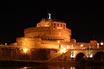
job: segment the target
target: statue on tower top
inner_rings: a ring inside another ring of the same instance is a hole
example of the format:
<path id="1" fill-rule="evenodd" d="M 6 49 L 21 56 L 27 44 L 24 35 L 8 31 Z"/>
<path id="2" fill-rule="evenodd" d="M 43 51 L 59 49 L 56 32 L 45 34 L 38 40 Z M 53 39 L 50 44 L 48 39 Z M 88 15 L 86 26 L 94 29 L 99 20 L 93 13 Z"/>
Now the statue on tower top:
<path id="1" fill-rule="evenodd" d="M 37 25 L 37 27 L 47 27 L 51 26 L 52 19 L 51 18 L 51 13 L 48 13 L 48 19 L 44 19 L 44 17 Z"/>
<path id="2" fill-rule="evenodd" d="M 48 19 L 51 19 L 51 13 L 48 13 Z"/>

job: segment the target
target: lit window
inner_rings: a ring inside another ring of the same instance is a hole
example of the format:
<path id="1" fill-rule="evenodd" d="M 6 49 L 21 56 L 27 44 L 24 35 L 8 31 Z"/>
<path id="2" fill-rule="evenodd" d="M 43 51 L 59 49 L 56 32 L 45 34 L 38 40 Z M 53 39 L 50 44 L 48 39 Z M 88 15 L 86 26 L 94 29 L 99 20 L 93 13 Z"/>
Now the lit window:
<path id="1" fill-rule="evenodd" d="M 55 28 L 56 26 L 55 22 L 53 27 Z"/>
<path id="2" fill-rule="evenodd" d="M 62 28 L 62 23 L 61 26 Z"/>
<path id="3" fill-rule="evenodd" d="M 59 24 L 56 25 L 59 27 Z"/>
<path id="4" fill-rule="evenodd" d="M 63 29 L 65 29 L 65 25 L 63 25 Z"/>

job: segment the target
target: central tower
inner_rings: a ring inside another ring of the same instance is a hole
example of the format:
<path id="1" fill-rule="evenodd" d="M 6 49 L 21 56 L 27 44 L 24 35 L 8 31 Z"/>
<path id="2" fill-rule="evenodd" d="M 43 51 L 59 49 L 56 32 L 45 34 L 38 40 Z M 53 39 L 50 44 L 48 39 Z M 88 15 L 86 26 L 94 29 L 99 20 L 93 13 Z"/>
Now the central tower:
<path id="1" fill-rule="evenodd" d="M 42 19 L 39 23 L 38 22 L 36 27 L 31 27 L 24 30 L 24 36 L 30 38 L 40 38 L 42 40 L 51 40 L 49 41 L 53 40 L 51 41 L 55 40 L 59 40 L 66 41 L 70 42 L 71 36 L 71 30 L 66 27 L 66 23 L 61 21 L 57 21 L 50 19 Z"/>

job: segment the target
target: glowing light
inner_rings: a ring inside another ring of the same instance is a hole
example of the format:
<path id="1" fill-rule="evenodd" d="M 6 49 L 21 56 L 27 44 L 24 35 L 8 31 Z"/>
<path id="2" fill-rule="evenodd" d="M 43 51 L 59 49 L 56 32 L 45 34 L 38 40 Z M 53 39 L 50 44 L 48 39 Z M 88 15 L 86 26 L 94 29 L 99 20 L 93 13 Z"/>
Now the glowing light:
<path id="1" fill-rule="evenodd" d="M 31 67 L 21 67 L 23 68 L 19 68 L 22 69 L 29 69 Z"/>
<path id="2" fill-rule="evenodd" d="M 99 48 L 99 43 L 97 43 L 97 48 Z"/>
<path id="3" fill-rule="evenodd" d="M 101 41 L 100 45 L 104 45 L 103 41 L 102 43 Z"/>
<path id="4" fill-rule="evenodd" d="M 66 69 L 64 67 L 61 69 Z"/>
<path id="5" fill-rule="evenodd" d="M 59 45 L 60 43 L 59 39 L 58 41 L 57 41 Z"/>
<path id="6" fill-rule="evenodd" d="M 23 48 L 23 52 L 26 53 L 27 53 L 29 49 L 27 48 Z"/>
<path id="7" fill-rule="evenodd" d="M 60 49 L 61 54 L 62 53 L 65 53 L 67 51 L 66 48 L 62 48 L 64 49 Z"/>
<path id="8" fill-rule="evenodd" d="M 73 66 L 71 66 L 70 69 L 75 69 L 75 67 Z"/>
<path id="9" fill-rule="evenodd" d="M 83 48 L 81 49 L 85 49 L 87 48 Z"/>
<path id="10" fill-rule="evenodd" d="M 73 58 L 75 58 L 75 52 L 71 52 L 71 53 L 70 57 Z"/>
<path id="11" fill-rule="evenodd" d="M 26 38 L 23 40 L 28 40 Z"/>
<path id="12" fill-rule="evenodd" d="M 72 50 L 74 47 L 72 43 L 72 45 Z"/>
<path id="13" fill-rule="evenodd" d="M 62 49 L 63 47 L 64 49 L 63 45 L 60 45 Z"/>
<path id="14" fill-rule="evenodd" d="M 89 54 L 91 55 L 88 57 L 92 58 L 93 56 L 93 54 Z"/>
<path id="15" fill-rule="evenodd" d="M 99 43 L 97 43 L 97 46 L 99 46 Z"/>
<path id="16" fill-rule="evenodd" d="M 93 58 L 93 54 L 88 54 L 87 58 L 88 57 L 89 58 Z"/>
<path id="17" fill-rule="evenodd" d="M 71 58 L 74 58 L 76 56 L 72 55 L 71 54 Z"/>
<path id="18" fill-rule="evenodd" d="M 70 47 L 71 46 L 67 45 L 67 49 L 70 49 Z"/>
<path id="19" fill-rule="evenodd" d="M 7 45 L 7 43 L 4 44 Z"/>
<path id="20" fill-rule="evenodd" d="M 85 45 L 81 44 L 80 47 L 83 47 Z"/>

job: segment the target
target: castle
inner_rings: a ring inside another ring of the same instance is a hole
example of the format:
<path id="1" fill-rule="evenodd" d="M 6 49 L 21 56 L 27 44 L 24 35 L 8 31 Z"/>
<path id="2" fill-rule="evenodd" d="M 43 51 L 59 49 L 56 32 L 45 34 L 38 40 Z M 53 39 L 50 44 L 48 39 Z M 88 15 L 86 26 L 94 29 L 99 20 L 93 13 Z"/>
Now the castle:
<path id="1" fill-rule="evenodd" d="M 98 43 L 98 42 L 94 40 L 89 42 L 89 43 L 80 42 L 76 42 L 76 40 L 75 39 L 71 39 L 71 29 L 69 29 L 66 27 L 66 23 L 61 21 L 56 21 L 49 18 L 50 19 L 43 19 L 38 23 L 37 23 L 36 27 L 32 27 L 24 29 L 24 37 L 20 37 L 16 38 L 16 42 L 9 45 L 1 45 L 0 48 L 0 60 L 18 61 L 29 62 L 41 62 L 64 61 L 70 61 L 68 62 L 80 60 L 84 58 L 93 58 L 99 52 L 103 54 L 103 57 L 104 57 L 104 46 L 103 42 Z M 104 60 L 104 58 L 102 58 L 101 57 L 101 62 L 103 62 Z M 79 59 L 79 55 L 81 55 L 80 57 Z M 95 59 L 97 59 L 96 56 Z"/>

